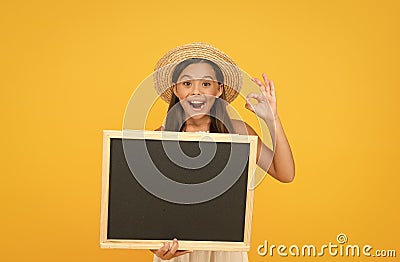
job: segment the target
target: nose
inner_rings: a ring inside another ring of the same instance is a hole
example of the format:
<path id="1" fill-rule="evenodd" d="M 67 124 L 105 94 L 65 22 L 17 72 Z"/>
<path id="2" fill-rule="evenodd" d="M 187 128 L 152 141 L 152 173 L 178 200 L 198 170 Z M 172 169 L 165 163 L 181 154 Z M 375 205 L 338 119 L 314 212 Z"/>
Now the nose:
<path id="1" fill-rule="evenodd" d="M 192 91 L 192 95 L 199 95 L 200 93 L 201 81 L 195 80 L 197 81 L 193 81 Z"/>

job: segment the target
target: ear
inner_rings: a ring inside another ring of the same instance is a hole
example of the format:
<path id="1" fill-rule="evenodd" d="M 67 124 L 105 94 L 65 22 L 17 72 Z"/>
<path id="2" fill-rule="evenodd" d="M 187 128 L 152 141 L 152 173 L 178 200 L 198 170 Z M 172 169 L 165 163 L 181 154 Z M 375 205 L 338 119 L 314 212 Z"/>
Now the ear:
<path id="1" fill-rule="evenodd" d="M 219 84 L 218 86 L 217 97 L 220 97 L 222 94 L 224 90 L 224 84 Z"/>
<path id="2" fill-rule="evenodd" d="M 179 98 L 177 94 L 177 85 L 175 84 L 171 87 L 173 94 L 174 92 L 175 96 L 177 96 Z"/>

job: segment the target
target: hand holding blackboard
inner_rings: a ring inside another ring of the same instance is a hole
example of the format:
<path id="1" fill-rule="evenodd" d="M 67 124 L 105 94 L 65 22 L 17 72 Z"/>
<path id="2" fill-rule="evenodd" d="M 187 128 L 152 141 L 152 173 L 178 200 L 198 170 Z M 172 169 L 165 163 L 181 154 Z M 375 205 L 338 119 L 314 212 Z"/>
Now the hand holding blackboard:
<path id="1" fill-rule="evenodd" d="M 157 250 L 149 250 L 152 252 L 157 256 L 162 259 L 164 260 L 168 260 L 185 254 L 193 252 L 192 250 L 178 250 L 179 246 L 178 240 L 175 238 L 174 238 L 172 243 L 171 246 L 169 242 L 164 242 L 164 245 L 160 248 Z"/>

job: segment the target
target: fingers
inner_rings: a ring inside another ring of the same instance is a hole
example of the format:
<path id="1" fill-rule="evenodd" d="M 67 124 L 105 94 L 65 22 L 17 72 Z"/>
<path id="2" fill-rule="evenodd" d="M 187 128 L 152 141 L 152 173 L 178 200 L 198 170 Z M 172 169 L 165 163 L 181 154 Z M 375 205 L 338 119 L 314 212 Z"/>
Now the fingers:
<path id="1" fill-rule="evenodd" d="M 162 246 L 160 249 L 159 249 L 155 251 L 155 253 L 158 257 L 163 258 L 166 253 L 168 253 L 170 245 L 168 242 L 164 242 L 163 248 Z"/>
<path id="2" fill-rule="evenodd" d="M 262 73 L 263 78 L 265 83 L 266 89 L 267 94 L 270 95 L 271 95 L 271 91 L 270 82 L 268 79 L 267 75 L 264 73 Z"/>
<path id="3" fill-rule="evenodd" d="M 253 112 L 255 112 L 255 110 L 253 106 L 248 102 L 246 102 L 245 107 L 247 109 Z"/>
<path id="4" fill-rule="evenodd" d="M 183 255 L 189 253 L 194 252 L 191 250 L 186 250 L 178 251 L 179 246 L 178 241 L 176 238 L 174 238 L 171 247 L 170 245 L 167 241 L 166 243 L 165 241 L 164 246 L 157 250 L 151 250 L 155 255 L 164 260 L 168 260 L 175 257 Z"/>
<path id="5" fill-rule="evenodd" d="M 257 100 L 258 103 L 262 102 L 266 100 L 265 96 L 264 96 L 261 94 L 253 93 L 249 93 L 246 97 L 246 101 L 245 108 L 253 112 L 255 112 L 255 110 L 254 106 L 250 103 L 250 99 L 254 98 L 253 99 Z"/>
<path id="6" fill-rule="evenodd" d="M 261 92 L 266 98 L 268 94 L 267 91 L 267 90 L 265 86 L 262 82 L 262 81 L 256 78 L 252 78 L 252 82 L 253 81 L 258 85 Z"/>
<path id="7" fill-rule="evenodd" d="M 165 259 L 171 259 L 175 254 L 179 246 L 178 242 L 176 238 L 174 238 L 173 241 L 172 245 L 169 251 L 165 254 L 164 255 Z"/>
<path id="8" fill-rule="evenodd" d="M 259 94 L 252 92 L 254 93 L 249 93 L 246 97 L 246 101 L 248 101 L 249 102 L 252 98 L 257 100 L 259 102 L 265 101 L 265 97 L 263 95 Z"/>
<path id="9" fill-rule="evenodd" d="M 272 80 L 270 80 L 271 91 L 271 95 L 274 97 L 276 97 L 275 89 L 274 84 Z"/>
<path id="10" fill-rule="evenodd" d="M 252 78 L 252 82 L 253 80 L 259 87 L 262 93 L 266 98 L 275 97 L 275 90 L 274 86 L 273 81 L 268 79 L 267 75 L 264 73 L 262 73 L 262 78 L 263 76 L 264 83 L 260 80 L 256 78 Z"/>
<path id="11" fill-rule="evenodd" d="M 259 101 L 258 98 L 259 100 L 259 95 L 255 93 L 251 93 L 247 95 L 246 100 L 245 108 L 253 112 L 255 112 L 255 110 L 254 106 L 250 103 L 250 99 L 253 98 L 257 100 L 258 101 Z"/>

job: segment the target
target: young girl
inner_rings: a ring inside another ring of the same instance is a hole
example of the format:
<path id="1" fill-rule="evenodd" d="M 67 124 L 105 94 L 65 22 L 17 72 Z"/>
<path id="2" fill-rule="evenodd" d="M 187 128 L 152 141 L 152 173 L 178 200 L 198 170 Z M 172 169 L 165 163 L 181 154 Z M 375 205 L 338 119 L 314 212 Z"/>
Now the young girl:
<path id="1" fill-rule="evenodd" d="M 241 73 L 234 61 L 225 54 L 211 45 L 203 43 L 191 43 L 171 50 L 157 63 L 154 75 L 155 88 L 160 96 L 170 104 L 164 127 L 159 127 L 158 131 L 205 132 L 232 133 L 247 135 L 257 135 L 255 131 L 243 121 L 229 118 L 226 108 L 227 104 L 236 98 L 241 88 Z M 275 143 L 275 154 L 258 138 L 257 165 L 280 182 L 291 182 L 295 175 L 294 162 L 290 147 L 282 127 L 277 111 L 275 90 L 273 82 L 263 73 L 263 81 L 256 78 L 251 79 L 260 87 L 260 93 L 251 93 L 247 95 L 245 107 L 253 112 L 266 123 L 268 127 L 272 127 L 275 121 L 275 130 L 272 135 Z M 159 250 L 151 250 L 154 254 L 154 262 L 166 260 L 185 262 L 204 261 L 220 261 L 241 262 L 248 261 L 247 252 L 199 251 L 178 251 L 179 243 L 175 238 L 170 245 L 167 241 Z M 258 102 L 252 106 L 249 99 L 254 99 Z"/>

